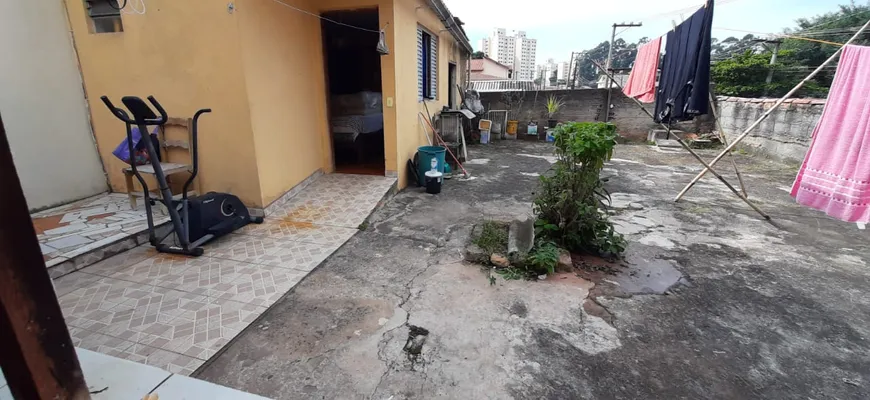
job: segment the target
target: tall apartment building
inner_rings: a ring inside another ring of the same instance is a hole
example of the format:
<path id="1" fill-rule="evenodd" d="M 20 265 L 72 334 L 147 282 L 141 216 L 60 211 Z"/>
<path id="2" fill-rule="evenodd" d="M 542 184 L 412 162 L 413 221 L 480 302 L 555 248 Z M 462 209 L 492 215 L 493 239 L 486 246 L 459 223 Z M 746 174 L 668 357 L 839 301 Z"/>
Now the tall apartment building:
<path id="1" fill-rule="evenodd" d="M 536 39 L 530 39 L 526 37 L 526 33 L 522 31 L 516 31 L 514 34 L 515 40 L 514 75 L 516 80 L 532 80 L 534 73 L 536 53 Z"/>
<path id="2" fill-rule="evenodd" d="M 479 40 L 478 45 L 476 51 L 480 51 L 489 56 L 490 52 L 490 40 L 487 38 L 483 38 Z"/>
<path id="3" fill-rule="evenodd" d="M 483 39 L 480 44 L 481 48 L 487 48 L 489 51 L 483 50 L 489 57 L 501 63 L 512 67 L 514 71 L 512 77 L 515 80 L 534 80 L 535 70 L 536 40 L 527 38 L 525 31 L 512 31 L 509 33 L 503 28 L 495 28 L 488 39 Z"/>
<path id="4" fill-rule="evenodd" d="M 559 86 L 550 82 L 550 77 L 555 77 L 558 82 L 563 81 L 562 85 L 565 85 L 570 75 L 570 62 L 555 62 L 553 58 L 549 59 L 543 64 L 537 66 L 534 74 L 533 79 L 541 78 L 541 87 L 550 87 Z"/>

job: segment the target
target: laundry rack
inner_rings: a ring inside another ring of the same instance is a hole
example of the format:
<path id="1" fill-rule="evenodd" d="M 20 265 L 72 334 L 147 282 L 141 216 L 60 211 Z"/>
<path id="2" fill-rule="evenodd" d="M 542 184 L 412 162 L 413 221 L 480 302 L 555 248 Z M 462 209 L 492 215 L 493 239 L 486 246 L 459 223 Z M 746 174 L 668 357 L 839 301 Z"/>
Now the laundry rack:
<path id="1" fill-rule="evenodd" d="M 485 119 L 492 121 L 492 126 L 490 132 L 491 138 L 504 139 L 504 134 L 506 130 L 507 123 L 509 115 L 509 110 L 491 110 L 487 112 Z"/>

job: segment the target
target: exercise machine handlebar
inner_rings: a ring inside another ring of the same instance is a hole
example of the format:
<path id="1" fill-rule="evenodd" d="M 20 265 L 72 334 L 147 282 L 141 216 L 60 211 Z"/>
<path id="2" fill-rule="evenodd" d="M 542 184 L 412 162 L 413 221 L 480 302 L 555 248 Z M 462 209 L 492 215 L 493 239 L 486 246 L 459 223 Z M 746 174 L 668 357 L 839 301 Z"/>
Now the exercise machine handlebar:
<path id="1" fill-rule="evenodd" d="M 182 191 L 182 195 L 183 199 L 187 199 L 188 188 L 198 173 L 198 121 L 201 115 L 213 111 L 209 108 L 198 110 L 193 116 L 191 128 L 192 167 L 191 173 L 184 185 Z"/>

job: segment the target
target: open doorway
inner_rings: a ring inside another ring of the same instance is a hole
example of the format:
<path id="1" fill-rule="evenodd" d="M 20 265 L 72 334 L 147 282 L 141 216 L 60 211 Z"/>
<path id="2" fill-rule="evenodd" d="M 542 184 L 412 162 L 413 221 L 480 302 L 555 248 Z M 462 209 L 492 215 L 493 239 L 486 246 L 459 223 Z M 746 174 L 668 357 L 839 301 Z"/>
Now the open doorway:
<path id="1" fill-rule="evenodd" d="M 329 124 L 336 172 L 375 175 L 385 175 L 384 131 L 380 55 L 377 51 L 378 34 L 349 27 L 344 24 L 376 31 L 380 28 L 377 8 L 324 12 L 323 17 L 342 24 L 323 21 L 322 25 L 329 105 Z"/>

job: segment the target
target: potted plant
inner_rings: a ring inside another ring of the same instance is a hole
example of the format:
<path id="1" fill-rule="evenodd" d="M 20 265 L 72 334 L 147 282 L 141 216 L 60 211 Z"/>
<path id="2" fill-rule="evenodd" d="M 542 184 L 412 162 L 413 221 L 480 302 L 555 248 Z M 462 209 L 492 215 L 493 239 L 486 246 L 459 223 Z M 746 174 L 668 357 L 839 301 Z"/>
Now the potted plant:
<path id="1" fill-rule="evenodd" d="M 548 128 L 555 128 L 558 121 L 554 119 L 554 116 L 565 103 L 563 99 L 551 94 L 547 100 L 546 106 L 548 122 Z"/>
<path id="2" fill-rule="evenodd" d="M 507 107 L 509 114 L 507 125 L 504 130 L 505 134 L 504 139 L 516 139 L 518 128 L 518 124 L 519 122 L 515 115 L 521 108 L 524 97 L 524 92 L 520 91 L 513 92 L 506 92 L 502 93 L 502 101 Z"/>

